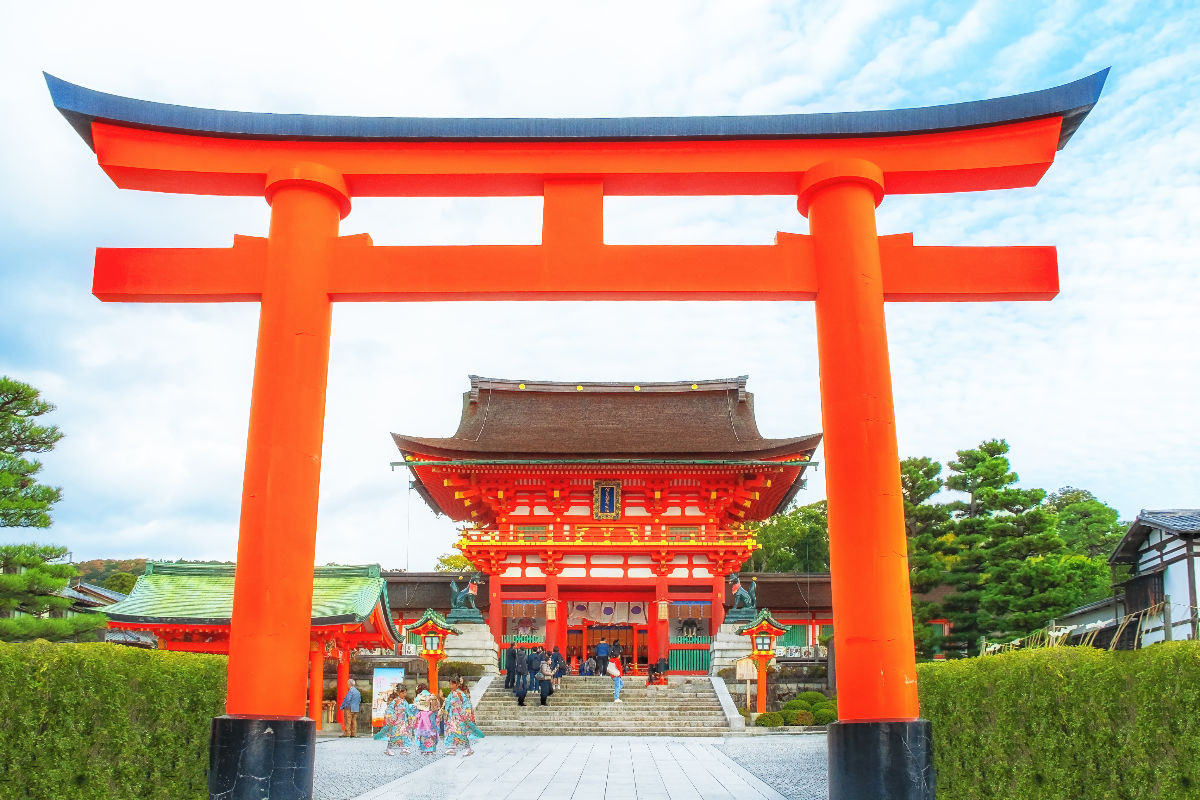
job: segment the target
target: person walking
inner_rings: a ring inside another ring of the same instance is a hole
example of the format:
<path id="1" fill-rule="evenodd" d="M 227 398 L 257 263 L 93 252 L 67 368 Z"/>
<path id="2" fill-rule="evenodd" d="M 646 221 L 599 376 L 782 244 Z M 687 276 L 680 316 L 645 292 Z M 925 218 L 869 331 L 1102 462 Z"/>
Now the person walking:
<path id="1" fill-rule="evenodd" d="M 597 673 L 602 675 L 607 674 L 607 667 L 609 656 L 609 646 L 604 637 L 602 637 L 596 647 L 595 652 Z"/>
<path id="2" fill-rule="evenodd" d="M 436 717 L 441 707 L 440 699 L 428 690 L 428 684 L 422 683 L 418 685 L 415 705 L 418 711 L 414 730 L 419 752 L 424 756 L 430 756 L 436 751 L 438 736 L 437 721 Z"/>
<path id="3" fill-rule="evenodd" d="M 560 651 L 558 646 L 554 646 L 553 651 L 550 656 L 550 664 L 552 672 L 552 687 L 555 691 L 561 688 L 561 679 L 567 669 L 567 664 Z"/>
<path id="4" fill-rule="evenodd" d="M 417 708 L 407 701 L 407 688 L 400 684 L 392 693 L 385 714 L 385 724 L 373 738 L 378 739 L 385 738 L 388 742 L 383 754 L 393 756 L 393 747 L 397 748 L 401 754 L 409 754 L 413 745 L 414 726 L 418 712 Z"/>
<path id="5" fill-rule="evenodd" d="M 356 681 L 350 680 L 348 689 L 339 706 L 343 713 L 342 732 L 342 738 L 355 738 L 357 734 L 358 715 L 361 703 L 361 694 L 356 685 Z"/>
<path id="6" fill-rule="evenodd" d="M 513 685 L 513 690 L 518 706 L 524 706 L 527 692 L 529 688 L 529 663 L 527 655 L 523 648 L 518 648 L 514 658 L 514 664 L 513 671 L 515 675 Z"/>
<path id="7" fill-rule="evenodd" d="M 504 688 L 509 689 L 513 689 L 515 684 L 515 671 L 517 656 L 517 649 L 514 645 L 510 645 L 505 654 L 505 669 L 506 673 L 505 678 Z"/>
<path id="8" fill-rule="evenodd" d="M 608 662 L 607 673 L 613 680 L 614 703 L 621 703 L 620 694 L 623 684 L 622 672 L 619 660 L 613 660 Z"/>
<path id="9" fill-rule="evenodd" d="M 581 667 L 580 675 L 592 676 L 596 675 L 598 666 L 595 658 L 589 650 L 586 660 Z"/>
<path id="10" fill-rule="evenodd" d="M 470 745 L 470 738 L 483 738 L 484 734 L 477 725 L 471 701 L 463 680 L 460 676 L 453 676 L 450 682 L 450 692 L 446 700 L 442 713 L 446 721 L 446 740 L 448 744 L 445 755 L 454 755 L 459 747 L 464 748 L 463 756 L 470 756 L 474 752 Z"/>
<path id="11" fill-rule="evenodd" d="M 623 648 L 619 639 L 615 639 L 610 648 L 610 659 L 616 661 L 623 671 L 624 668 L 622 660 L 623 652 Z"/>
<path id="12" fill-rule="evenodd" d="M 538 658 L 538 668 L 534 674 L 538 680 L 538 692 L 541 698 L 541 705 L 545 705 L 547 698 L 551 696 L 554 692 L 553 682 L 554 678 L 554 669 L 551 665 L 550 656 L 546 656 L 546 649 L 542 648 Z"/>

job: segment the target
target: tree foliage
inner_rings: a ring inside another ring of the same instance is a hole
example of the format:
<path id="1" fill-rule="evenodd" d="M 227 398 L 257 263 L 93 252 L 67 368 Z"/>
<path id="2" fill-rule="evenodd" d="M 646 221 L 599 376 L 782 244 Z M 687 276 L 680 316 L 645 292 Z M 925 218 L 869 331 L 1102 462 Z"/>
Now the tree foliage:
<path id="1" fill-rule="evenodd" d="M 951 589 L 939 603 L 915 601 L 914 620 L 919 652 L 941 647 L 964 653 L 975 653 L 981 636 L 1009 639 L 1028 634 L 1075 607 L 1111 593 L 1111 575 L 1104 557 L 1120 537 L 1117 513 L 1085 490 L 1067 486 L 1048 497 L 1042 489 L 1022 489 L 1008 459 L 1009 445 L 1003 440 L 988 440 L 974 448 L 958 451 L 943 484 L 938 463 L 926 458 L 908 459 L 901 465 L 913 590 L 922 593 L 940 585 Z M 938 643 L 925 623 L 938 617 L 951 621 L 952 632 Z M 959 496 L 942 503 L 935 500 L 942 486 Z"/>
<path id="2" fill-rule="evenodd" d="M 474 564 L 467 558 L 459 553 L 451 552 L 439 556 L 435 565 L 435 571 L 444 572 L 455 572 L 474 571 Z"/>
<path id="3" fill-rule="evenodd" d="M 756 537 L 760 546 L 743 566 L 742 571 L 777 572 L 826 572 L 829 568 L 829 549 L 827 508 L 825 500 L 816 503 L 796 507 L 770 518 L 755 529 Z"/>
<path id="4" fill-rule="evenodd" d="M 130 572 L 115 572 L 103 584 L 103 588 L 113 591 L 128 595 L 132 590 L 138 578 Z"/>
<path id="5" fill-rule="evenodd" d="M 138 576 L 144 574 L 147 559 L 143 558 L 135 559 L 95 559 L 77 563 L 74 565 L 78 571 L 81 580 L 97 585 L 104 586 L 109 577 L 118 572 L 123 572 Z"/>
<path id="6" fill-rule="evenodd" d="M 66 554 L 66 548 L 32 544 L 0 545 L 0 641 L 26 641 L 37 639 L 52 641 L 73 640 L 105 626 L 107 620 L 102 614 L 90 613 L 67 616 L 73 601 L 58 594 L 76 574 L 75 568 L 61 560 Z"/>
<path id="7" fill-rule="evenodd" d="M 54 410 L 53 405 L 41 399 L 37 389 L 5 376 L 0 376 L 0 527 L 49 527 L 51 523 L 50 507 L 62 497 L 61 489 L 39 483 L 35 477 L 42 467 L 39 461 L 25 457 L 30 454 L 50 451 L 63 435 L 56 426 L 38 425 L 38 418 Z"/>

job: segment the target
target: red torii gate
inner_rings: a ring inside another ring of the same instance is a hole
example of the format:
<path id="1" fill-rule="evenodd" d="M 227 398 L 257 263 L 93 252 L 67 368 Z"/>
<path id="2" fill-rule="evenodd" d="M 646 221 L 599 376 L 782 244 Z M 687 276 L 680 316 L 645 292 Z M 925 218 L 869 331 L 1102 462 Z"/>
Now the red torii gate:
<path id="1" fill-rule="evenodd" d="M 226 717 L 215 719 L 209 792 L 225 791 L 247 773 L 238 748 L 273 731 L 276 763 L 284 750 L 294 765 L 282 769 L 265 756 L 256 780 L 301 787 L 312 778 L 304 719 L 308 630 L 332 302 L 442 300 L 815 300 L 824 430 L 840 716 L 830 735 L 830 797 L 933 797 L 929 725 L 918 712 L 905 537 L 883 302 L 892 301 L 1046 300 L 1059 291 L 1054 247 L 917 247 L 909 235 L 877 237 L 874 210 L 885 194 L 974 191 L 1035 185 L 1098 98 L 1107 70 L 1064 86 L 1014 97 L 903 111 L 747 117 L 540 120 L 371 118 L 260 114 L 187 108 L 102 94 L 46 76 L 55 104 L 93 149 L 100 165 L 120 188 L 195 194 L 264 196 L 272 208 L 268 238 L 237 236 L 229 249 L 98 249 L 93 291 L 101 300 L 132 302 L 261 302 L 236 574 Z M 602 207 L 604 195 L 710 195 L 794 195 L 810 222 L 810 235 L 779 234 L 770 246 L 616 246 L 603 243 Z M 543 243 L 529 246 L 374 246 L 367 235 L 338 238 L 338 226 L 356 196 L 544 196 Z M 259 592 L 269 574 L 276 589 Z"/>

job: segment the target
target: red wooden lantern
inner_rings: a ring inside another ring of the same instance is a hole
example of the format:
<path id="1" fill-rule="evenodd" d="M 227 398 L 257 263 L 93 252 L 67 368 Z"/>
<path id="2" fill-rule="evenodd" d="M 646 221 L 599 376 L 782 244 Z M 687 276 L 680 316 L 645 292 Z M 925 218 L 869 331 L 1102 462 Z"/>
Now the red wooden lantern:
<path id="1" fill-rule="evenodd" d="M 786 633 L 787 629 L 774 620 L 769 610 L 765 608 L 761 610 L 753 621 L 737 630 L 738 634 L 750 637 L 751 643 L 751 654 L 757 659 L 758 667 L 756 702 L 756 713 L 760 714 L 766 712 L 766 667 L 769 660 L 774 657 L 774 639 Z"/>
<path id="2" fill-rule="evenodd" d="M 446 658 L 445 643 L 447 636 L 461 633 L 458 629 L 448 624 L 443 616 L 432 609 L 427 609 L 419 620 L 406 627 L 407 632 L 418 635 L 420 639 L 420 656 L 426 660 L 428 667 L 430 692 L 438 693 L 438 662 Z"/>

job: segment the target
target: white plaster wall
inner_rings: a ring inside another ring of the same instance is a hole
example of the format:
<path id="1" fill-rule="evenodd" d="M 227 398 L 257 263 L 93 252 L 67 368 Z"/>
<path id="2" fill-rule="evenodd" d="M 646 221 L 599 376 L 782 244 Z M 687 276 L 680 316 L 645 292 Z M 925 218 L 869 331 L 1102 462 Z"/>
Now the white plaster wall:
<path id="1" fill-rule="evenodd" d="M 620 555 L 591 555 L 591 564 L 624 564 L 624 557 Z"/>
<path id="2" fill-rule="evenodd" d="M 563 556 L 562 561 L 563 564 L 585 564 L 586 560 L 585 556 L 581 554 L 569 554 Z"/>
<path id="3" fill-rule="evenodd" d="M 628 577 L 633 578 L 648 578 L 653 576 L 651 570 L 647 567 L 632 567 L 628 569 Z"/>
<path id="4" fill-rule="evenodd" d="M 624 570 L 620 568 L 608 568 L 610 567 L 599 568 L 593 567 L 591 570 L 592 577 L 610 577 L 619 578 L 624 576 Z"/>
<path id="5" fill-rule="evenodd" d="M 574 577 L 585 577 L 587 572 L 586 568 L 580 567 L 566 567 L 561 570 L 561 577 L 565 577 L 569 578 Z"/>

